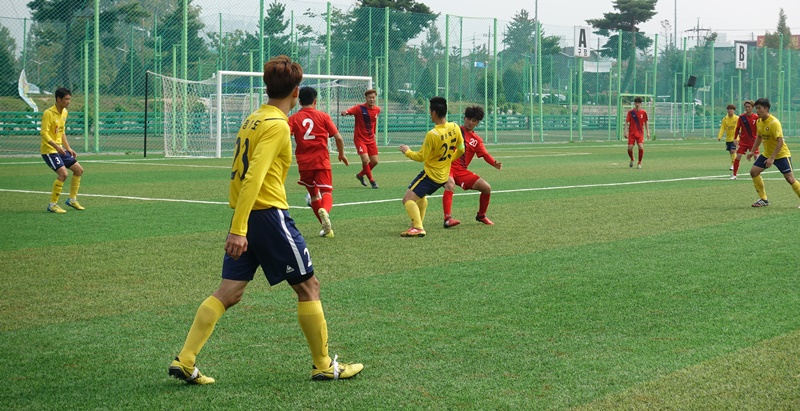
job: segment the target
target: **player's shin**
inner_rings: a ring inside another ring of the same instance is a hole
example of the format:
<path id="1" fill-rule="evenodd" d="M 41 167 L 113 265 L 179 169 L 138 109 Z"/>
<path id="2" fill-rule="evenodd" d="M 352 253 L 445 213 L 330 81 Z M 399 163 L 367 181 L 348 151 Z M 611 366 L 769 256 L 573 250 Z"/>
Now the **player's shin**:
<path id="1" fill-rule="evenodd" d="M 328 337 L 327 326 L 322 308 L 321 301 L 303 301 L 298 303 L 298 321 L 306 339 L 311 353 L 314 364 L 317 369 L 325 369 L 329 367 L 331 360 L 328 354 Z"/>
<path id="2" fill-rule="evenodd" d="M 196 357 L 212 333 L 218 320 L 225 313 L 225 308 L 221 301 L 213 296 L 209 296 L 200 306 L 197 311 L 194 321 L 190 329 L 183 347 L 178 357 L 183 364 L 190 367 L 194 366 Z"/>

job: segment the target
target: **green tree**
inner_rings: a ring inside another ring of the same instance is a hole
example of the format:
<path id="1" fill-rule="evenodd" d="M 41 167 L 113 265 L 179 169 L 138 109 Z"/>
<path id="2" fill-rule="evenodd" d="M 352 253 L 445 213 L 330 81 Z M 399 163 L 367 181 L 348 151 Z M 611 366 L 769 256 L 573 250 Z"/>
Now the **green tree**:
<path id="1" fill-rule="evenodd" d="M 4 26 L 0 25 L 0 95 L 17 95 L 17 80 L 19 76 L 15 68 L 15 57 L 16 43 L 14 39 L 11 35 L 10 30 Z"/>
<path id="2" fill-rule="evenodd" d="M 183 19 L 183 2 L 177 1 L 172 12 L 163 15 L 159 24 L 159 34 L 162 38 L 162 50 L 164 65 L 171 64 L 173 51 L 173 45 L 177 45 L 176 49 L 177 53 L 176 60 L 180 70 L 182 54 L 180 48 L 182 41 Z M 208 48 L 207 44 L 201 36 L 200 32 L 205 26 L 199 17 L 201 12 L 201 8 L 191 4 L 193 0 L 187 0 L 187 60 L 196 64 L 190 64 L 190 68 L 197 69 L 197 64 L 207 58 L 208 52 Z M 188 78 L 196 77 L 196 73 L 186 73 Z M 177 73 L 172 73 L 173 76 L 180 77 Z"/>
<path id="3" fill-rule="evenodd" d="M 773 33 L 767 32 L 765 33 L 764 44 L 765 47 L 775 49 L 793 49 L 794 47 L 791 42 L 791 31 L 787 24 L 787 17 L 782 7 L 779 12 L 779 17 L 777 26 L 777 30 Z M 781 39 L 781 35 L 783 35 L 782 41 Z"/>
<path id="4" fill-rule="evenodd" d="M 427 5 L 410 0 L 359 0 L 358 7 L 362 9 L 372 8 L 372 26 L 370 30 L 369 19 L 369 13 L 362 12 L 356 13 L 356 17 L 351 27 L 350 40 L 361 42 L 369 40 L 371 35 L 377 37 L 380 41 L 373 41 L 373 56 L 384 56 L 384 37 L 385 17 L 384 8 L 388 8 L 392 11 L 389 18 L 389 50 L 398 50 L 405 46 L 410 39 L 414 38 L 426 28 L 430 26 L 430 24 L 439 15 L 433 13 Z"/>
<path id="5" fill-rule="evenodd" d="M 536 50 L 536 21 L 530 17 L 527 10 L 523 9 L 516 13 L 506 28 L 506 32 L 503 43 L 507 46 L 503 53 L 513 56 L 519 56 L 517 59 L 521 58 L 526 55 L 531 56 Z M 546 36 L 543 29 L 541 31 L 542 40 L 541 49 L 543 55 L 553 55 L 557 54 L 561 51 L 559 46 L 560 38 L 557 36 Z"/>
<path id="6" fill-rule="evenodd" d="M 595 33 L 609 38 L 601 50 L 601 55 L 616 58 L 618 54 L 619 35 L 617 31 L 622 31 L 622 59 L 628 61 L 627 69 L 623 78 L 623 90 L 629 89 L 637 57 L 637 50 L 646 50 L 653 42 L 639 31 L 638 25 L 648 21 L 656 14 L 655 7 L 657 0 L 614 0 L 613 5 L 617 12 L 604 13 L 603 18 L 585 20 L 596 29 Z"/>

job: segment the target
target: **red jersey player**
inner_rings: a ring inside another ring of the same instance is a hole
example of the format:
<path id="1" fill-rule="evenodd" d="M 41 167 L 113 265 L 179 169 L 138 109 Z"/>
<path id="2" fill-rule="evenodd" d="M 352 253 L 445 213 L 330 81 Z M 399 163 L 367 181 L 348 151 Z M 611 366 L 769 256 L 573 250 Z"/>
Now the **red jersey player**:
<path id="1" fill-rule="evenodd" d="M 348 161 L 344 154 L 344 142 L 330 116 L 326 113 L 316 109 L 317 97 L 317 91 L 310 87 L 302 87 L 299 92 L 299 101 L 302 108 L 290 117 L 288 121 L 296 143 L 295 155 L 300 175 L 299 184 L 305 186 L 310 196 L 312 209 L 322 225 L 320 236 L 332 238 L 334 236 L 329 216 L 333 203 L 332 192 L 332 178 L 328 147 L 328 140 L 331 135 L 335 140 L 338 153 L 338 160 L 348 166 Z"/>
<path id="2" fill-rule="evenodd" d="M 476 155 L 498 170 L 502 168 L 502 163 L 495 160 L 485 149 L 482 139 L 473 131 L 484 117 L 484 110 L 479 106 L 470 106 L 465 109 L 464 116 L 464 124 L 461 129 L 465 145 L 465 154 L 452 162 L 449 179 L 445 186 L 443 198 L 444 220 L 444 228 L 449 228 L 457 225 L 461 222 L 451 217 L 452 203 L 455 185 L 459 185 L 465 190 L 476 190 L 480 192 L 479 208 L 475 220 L 487 225 L 495 224 L 485 216 L 490 201 L 491 187 L 486 181 L 476 174 L 468 170 L 469 164 Z"/>
<path id="3" fill-rule="evenodd" d="M 625 135 L 628 140 L 628 146 L 627 151 L 631 160 L 629 166 L 633 167 L 634 163 L 633 148 L 634 144 L 638 144 L 638 162 L 637 169 L 641 169 L 643 153 L 644 131 L 647 130 L 647 139 L 650 139 L 650 133 L 648 121 L 648 117 L 646 111 L 641 109 L 642 100 L 639 96 L 634 99 L 634 108 L 627 113 L 625 124 Z"/>
<path id="4" fill-rule="evenodd" d="M 354 106 L 347 110 L 341 112 L 342 116 L 353 115 L 355 120 L 354 135 L 354 144 L 357 152 L 361 159 L 362 165 L 362 170 L 356 176 L 363 186 L 367 185 L 364 179 L 364 175 L 369 179 L 372 189 L 377 189 L 378 186 L 373 177 L 372 170 L 378 165 L 378 151 L 375 137 L 376 131 L 377 118 L 381 110 L 376 104 L 377 94 L 377 90 L 371 89 L 365 92 L 365 104 L 358 105 Z"/>
<path id="5" fill-rule="evenodd" d="M 758 119 L 758 115 L 753 112 L 754 102 L 750 100 L 744 101 L 745 112 L 739 116 L 734 135 L 739 137 L 739 144 L 733 166 L 733 174 L 729 179 L 736 180 L 741 157 L 749 151 L 753 153 L 757 157 L 759 154 L 759 147 L 754 147 L 754 143 L 757 136 L 756 123 Z"/>

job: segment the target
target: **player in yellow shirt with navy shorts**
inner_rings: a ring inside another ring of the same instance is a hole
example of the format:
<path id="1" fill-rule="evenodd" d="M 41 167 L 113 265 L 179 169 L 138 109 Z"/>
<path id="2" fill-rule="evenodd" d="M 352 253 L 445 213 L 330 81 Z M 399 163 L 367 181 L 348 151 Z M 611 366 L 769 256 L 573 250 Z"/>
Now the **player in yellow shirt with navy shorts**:
<path id="1" fill-rule="evenodd" d="M 260 265 L 271 286 L 286 280 L 298 295 L 298 321 L 307 341 L 313 360 L 311 376 L 314 380 L 343 379 L 353 377 L 363 369 L 363 365 L 338 363 L 336 355 L 332 360 L 328 353 L 328 333 L 320 298 L 320 284 L 316 277 L 306 243 L 289 215 L 284 184 L 292 158 L 291 134 L 287 114 L 296 105 L 303 74 L 301 66 L 286 56 L 278 56 L 264 64 L 264 82 L 267 89 L 268 101 L 244 120 L 237 135 L 234 159 L 230 177 L 229 203 L 234 212 L 225 246 L 225 254 L 222 267 L 222 280 L 217 290 L 200 305 L 181 351 L 169 367 L 169 375 L 192 384 L 211 384 L 215 379 L 202 375 L 195 365 L 196 357 L 211 334 L 217 322 L 226 311 L 240 301 L 247 286 Z M 247 371 L 254 378 L 253 371 Z"/>
<path id="2" fill-rule="evenodd" d="M 68 109 L 71 99 L 71 90 L 64 88 L 58 88 L 55 93 L 56 103 L 42 114 L 40 153 L 44 161 L 51 169 L 57 173 L 57 178 L 53 184 L 50 201 L 47 210 L 53 213 L 67 213 L 57 203 L 65 181 L 68 176 L 68 169 L 72 171 L 73 175 L 71 180 L 69 197 L 65 204 L 77 210 L 86 209 L 77 202 L 77 195 L 80 185 L 81 177 L 84 171 L 81 165 L 76 160 L 77 154 L 70 148 L 65 132 L 65 126 L 68 115 Z"/>
<path id="3" fill-rule="evenodd" d="M 785 144 L 780 121 L 769 113 L 771 103 L 765 98 L 761 98 L 755 101 L 756 114 L 759 118 L 756 124 L 757 128 L 757 137 L 753 147 L 758 147 L 763 142 L 763 150 L 753 165 L 750 172 L 756 190 L 759 196 L 759 200 L 752 204 L 752 207 L 762 207 L 770 205 L 765 191 L 764 182 L 760 174 L 766 169 L 774 165 L 781 172 L 796 194 L 800 198 L 800 183 L 794 178 L 789 147 Z M 751 151 L 747 156 L 748 160 L 752 158 L 753 154 Z"/>
<path id="4" fill-rule="evenodd" d="M 399 149 L 407 157 L 415 161 L 424 163 L 423 171 L 418 174 L 408 187 L 402 201 L 407 213 L 411 219 L 412 227 L 401 233 L 401 237 L 424 237 L 426 233 L 423 226 L 424 219 L 427 206 L 427 195 L 434 193 L 448 181 L 452 162 L 461 156 L 465 152 L 464 142 L 460 127 L 456 123 L 446 122 L 447 103 L 444 97 L 433 97 L 430 101 L 430 116 L 435 125 L 433 129 L 427 132 L 422 148 L 419 152 L 412 151 L 407 145 L 400 145 Z"/>
<path id="5" fill-rule="evenodd" d="M 726 138 L 726 151 L 730 152 L 731 162 L 730 170 L 734 170 L 734 162 L 736 158 L 737 144 L 736 137 L 736 133 L 735 133 L 739 118 L 735 114 L 736 106 L 730 103 L 727 107 L 727 115 L 722 118 L 720 129 L 718 136 L 718 140 L 719 142 L 724 134 Z"/>

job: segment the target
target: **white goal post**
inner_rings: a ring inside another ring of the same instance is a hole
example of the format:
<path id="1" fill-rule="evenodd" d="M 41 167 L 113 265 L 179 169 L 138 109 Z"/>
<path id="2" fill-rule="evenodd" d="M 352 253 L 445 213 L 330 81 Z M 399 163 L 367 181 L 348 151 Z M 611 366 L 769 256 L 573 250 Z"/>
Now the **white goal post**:
<path id="1" fill-rule="evenodd" d="M 165 157 L 213 157 L 232 156 L 235 138 L 242 121 L 268 99 L 263 82 L 263 72 L 218 71 L 211 79 L 196 81 L 187 80 L 150 73 L 154 76 L 156 132 L 163 132 Z M 327 112 L 332 117 L 348 147 L 352 147 L 352 135 L 354 120 L 353 116 L 341 117 L 340 112 L 364 101 L 364 92 L 373 87 L 372 77 L 359 76 L 304 74 L 301 86 L 314 87 L 318 93 L 317 109 Z M 299 110 L 299 106 L 292 111 Z"/>

